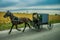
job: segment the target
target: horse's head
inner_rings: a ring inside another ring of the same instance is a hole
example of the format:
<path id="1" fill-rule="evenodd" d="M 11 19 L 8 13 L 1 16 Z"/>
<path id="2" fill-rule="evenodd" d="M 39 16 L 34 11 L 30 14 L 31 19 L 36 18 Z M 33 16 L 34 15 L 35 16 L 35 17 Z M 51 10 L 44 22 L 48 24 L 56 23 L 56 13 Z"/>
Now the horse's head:
<path id="1" fill-rule="evenodd" d="M 11 16 L 11 12 L 7 11 L 4 16 L 4 18 L 9 17 Z"/>

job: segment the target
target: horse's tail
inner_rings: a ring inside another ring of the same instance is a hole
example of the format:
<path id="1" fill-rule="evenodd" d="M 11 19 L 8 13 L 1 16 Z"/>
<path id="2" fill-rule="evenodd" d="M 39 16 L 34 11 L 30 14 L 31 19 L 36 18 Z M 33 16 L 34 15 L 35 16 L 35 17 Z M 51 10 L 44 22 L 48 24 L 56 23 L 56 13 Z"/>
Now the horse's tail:
<path id="1" fill-rule="evenodd" d="M 29 18 L 27 19 L 31 22 L 32 22 Z"/>

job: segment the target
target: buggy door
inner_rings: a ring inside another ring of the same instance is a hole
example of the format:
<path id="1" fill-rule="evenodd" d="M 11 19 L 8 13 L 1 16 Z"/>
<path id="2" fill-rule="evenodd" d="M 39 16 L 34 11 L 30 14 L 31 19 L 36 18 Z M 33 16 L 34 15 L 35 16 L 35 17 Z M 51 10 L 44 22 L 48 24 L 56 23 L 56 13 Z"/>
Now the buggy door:
<path id="1" fill-rule="evenodd" d="M 44 24 L 48 23 L 48 14 L 40 14 L 39 19 L 42 24 Z"/>

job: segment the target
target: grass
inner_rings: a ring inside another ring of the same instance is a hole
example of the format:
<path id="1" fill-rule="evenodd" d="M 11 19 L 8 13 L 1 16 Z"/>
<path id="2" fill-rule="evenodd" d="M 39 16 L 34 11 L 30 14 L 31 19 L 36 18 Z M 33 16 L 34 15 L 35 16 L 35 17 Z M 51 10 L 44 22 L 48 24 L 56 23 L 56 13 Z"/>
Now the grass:
<path id="1" fill-rule="evenodd" d="M 0 31 L 7 30 L 11 28 L 12 24 L 11 23 L 7 23 L 5 24 L 0 24 Z M 19 25 L 18 24 L 18 28 L 20 28 L 24 27 L 24 23 Z M 15 29 L 15 26 L 12 28 Z"/>
<path id="2" fill-rule="evenodd" d="M 60 20 L 51 20 L 53 21 L 49 21 L 49 23 L 60 23 Z"/>
<path id="3" fill-rule="evenodd" d="M 12 24 L 10 23 L 3 23 L 5 24 L 0 24 L 0 31 L 7 30 L 11 28 Z M 59 23 L 60 21 L 60 20 L 57 20 L 53 21 L 53 20 L 48 23 Z M 18 28 L 20 28 L 24 27 L 24 23 L 19 25 L 18 24 Z M 15 26 L 12 28 L 15 29 Z M 30 24 L 30 26 L 31 26 L 31 25 Z"/>

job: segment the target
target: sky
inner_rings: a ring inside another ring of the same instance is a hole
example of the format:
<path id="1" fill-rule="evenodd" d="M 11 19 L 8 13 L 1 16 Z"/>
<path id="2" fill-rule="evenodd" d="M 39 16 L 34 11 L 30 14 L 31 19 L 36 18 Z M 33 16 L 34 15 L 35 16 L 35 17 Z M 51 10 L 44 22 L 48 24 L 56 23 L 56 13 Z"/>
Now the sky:
<path id="1" fill-rule="evenodd" d="M 60 0 L 0 0 L 0 11 L 9 10 L 14 10 L 27 9 L 36 9 L 34 8 L 39 9 L 60 9 Z"/>

